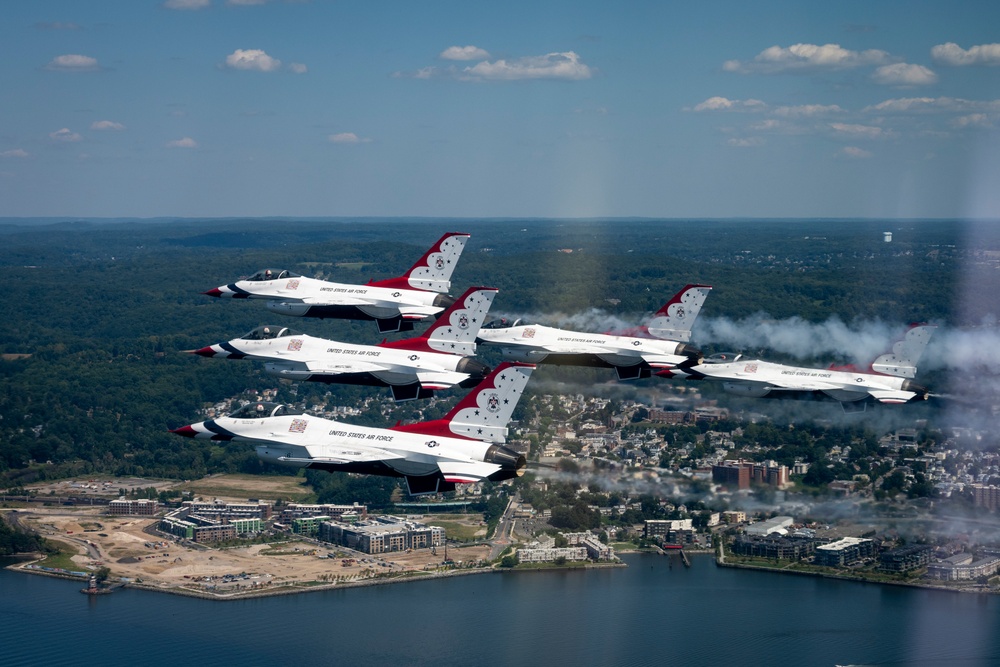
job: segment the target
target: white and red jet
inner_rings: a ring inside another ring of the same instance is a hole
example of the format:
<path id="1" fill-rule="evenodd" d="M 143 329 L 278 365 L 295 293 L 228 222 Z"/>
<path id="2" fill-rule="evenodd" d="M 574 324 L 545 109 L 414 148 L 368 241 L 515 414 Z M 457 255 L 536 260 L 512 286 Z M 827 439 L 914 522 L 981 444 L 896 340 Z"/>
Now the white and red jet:
<path id="1" fill-rule="evenodd" d="M 371 474 L 404 478 L 412 495 L 454 490 L 455 484 L 506 480 L 522 475 L 526 464 L 525 457 L 505 446 L 507 425 L 534 367 L 529 365 L 502 363 L 442 419 L 397 426 L 387 429 L 356 426 L 312 416 L 280 404 L 262 402 L 250 403 L 228 416 L 180 427 L 170 432 L 187 437 L 252 443 L 262 460 L 284 466 Z"/>
<path id="2" fill-rule="evenodd" d="M 476 351 L 475 339 L 497 292 L 496 288 L 474 287 L 469 289 L 433 323 L 423 336 L 375 345 L 354 345 L 300 334 L 279 326 L 262 326 L 239 338 L 191 351 L 204 357 L 263 360 L 267 373 L 292 380 L 390 387 L 396 402 L 430 397 L 434 391 L 456 386 L 473 387 L 490 372 L 490 368 L 472 357 Z"/>
<path id="3" fill-rule="evenodd" d="M 628 335 L 585 333 L 514 321 L 496 320 L 484 326 L 479 335 L 478 343 L 500 347 L 504 358 L 530 363 L 615 368 L 619 381 L 645 378 L 667 369 L 682 368 L 695 364 L 701 357 L 701 351 L 680 341 L 690 341 L 691 328 L 711 288 L 705 285 L 687 285 L 669 301 L 643 326 Z"/>
<path id="4" fill-rule="evenodd" d="M 267 299 L 268 310 L 289 316 L 366 320 L 375 320 L 380 333 L 413 330 L 414 322 L 436 316 L 453 303 L 454 299 L 448 295 L 451 276 L 469 237 L 466 233 L 447 233 L 402 276 L 378 281 L 371 281 L 366 285 L 341 284 L 302 276 L 287 270 L 264 269 L 245 279 L 207 291 L 206 295 L 218 297 Z"/>
<path id="5" fill-rule="evenodd" d="M 864 371 L 850 367 L 833 367 L 826 369 L 795 367 L 758 360 L 744 360 L 738 354 L 723 353 L 704 359 L 702 364 L 662 374 L 671 377 L 722 382 L 725 391 L 742 396 L 807 400 L 818 399 L 839 401 L 846 412 L 864 411 L 869 403 L 898 404 L 927 399 L 929 390 L 911 380 L 916 374 L 916 366 L 936 327 L 928 325 L 914 325 L 906 333 L 903 338 L 895 343 L 890 351 L 878 356 Z"/>

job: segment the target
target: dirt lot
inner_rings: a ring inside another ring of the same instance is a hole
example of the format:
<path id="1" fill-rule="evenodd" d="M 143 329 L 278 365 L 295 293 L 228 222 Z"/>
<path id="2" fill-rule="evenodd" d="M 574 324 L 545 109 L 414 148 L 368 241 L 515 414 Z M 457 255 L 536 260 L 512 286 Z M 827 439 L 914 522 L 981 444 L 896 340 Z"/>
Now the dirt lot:
<path id="1" fill-rule="evenodd" d="M 155 519 L 101 515 L 99 508 L 73 509 L 64 508 L 34 509 L 19 512 L 20 520 L 49 538 L 73 545 L 81 554 L 73 557 L 80 570 L 95 569 L 103 565 L 110 568 L 112 577 L 126 577 L 149 585 L 220 591 L 319 582 L 356 581 L 382 574 L 436 569 L 444 559 L 443 549 L 433 553 L 427 549 L 373 556 L 349 551 L 340 547 L 294 539 L 281 543 L 222 549 L 188 547 L 143 531 L 156 523 Z M 449 559 L 470 563 L 488 557 L 489 546 L 477 546 L 458 549 L 448 547 Z"/>

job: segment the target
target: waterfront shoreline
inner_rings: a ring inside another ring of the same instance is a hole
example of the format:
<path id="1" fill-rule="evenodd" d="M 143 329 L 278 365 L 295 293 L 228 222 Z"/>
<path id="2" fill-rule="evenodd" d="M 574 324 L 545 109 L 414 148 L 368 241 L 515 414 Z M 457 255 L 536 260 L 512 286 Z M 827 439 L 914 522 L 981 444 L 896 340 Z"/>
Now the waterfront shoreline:
<path id="1" fill-rule="evenodd" d="M 459 569 L 449 571 L 380 578 L 338 583 L 309 585 L 303 582 L 260 589 L 251 589 L 223 594 L 175 586 L 153 584 L 144 582 L 126 582 L 122 587 L 152 592 L 163 593 L 214 601 L 232 601 L 306 593 L 395 584 L 481 574 L 508 574 L 629 567 L 625 562 L 611 563 L 592 563 L 524 569 L 494 567 Z M 5 568 L 14 571 L 82 582 L 85 578 L 66 572 L 36 569 L 29 567 L 43 558 L 44 554 L 16 555 L 25 558 L 26 562 L 9 565 Z"/>
<path id="2" fill-rule="evenodd" d="M 715 557 L 715 564 L 719 567 L 752 570 L 782 574 L 792 574 L 818 577 L 828 579 L 880 585 L 886 585 L 957 593 L 997 595 L 999 591 L 987 589 L 970 589 L 930 583 L 883 580 L 875 581 L 857 575 L 797 570 L 742 563 L 730 563 Z"/>

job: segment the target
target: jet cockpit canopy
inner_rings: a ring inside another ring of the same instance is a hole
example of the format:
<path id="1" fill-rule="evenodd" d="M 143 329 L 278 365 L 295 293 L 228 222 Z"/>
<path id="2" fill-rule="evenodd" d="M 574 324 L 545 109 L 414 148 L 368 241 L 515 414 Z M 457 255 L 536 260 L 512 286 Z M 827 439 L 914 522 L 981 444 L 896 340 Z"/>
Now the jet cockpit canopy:
<path id="1" fill-rule="evenodd" d="M 301 410 L 282 404 L 272 402 L 258 401 L 243 406 L 228 416 L 235 419 L 260 419 L 272 417 L 303 414 Z"/>
<path id="2" fill-rule="evenodd" d="M 286 327 L 268 325 L 264 325 L 254 329 L 242 337 L 243 340 L 266 340 L 289 336 L 302 335 Z"/>
<path id="3" fill-rule="evenodd" d="M 707 364 L 716 364 L 729 363 L 737 361 L 742 357 L 742 354 L 730 352 L 722 352 L 720 353 L 713 354 L 703 359 L 702 363 Z"/>
<path id="4" fill-rule="evenodd" d="M 485 324 L 482 328 L 487 329 L 501 329 L 524 325 L 530 325 L 535 323 L 522 318 L 517 318 L 499 317 L 501 318 L 496 318 Z"/>
<path id="5" fill-rule="evenodd" d="M 252 282 L 259 282 L 301 277 L 301 275 L 288 270 L 268 269 L 263 269 L 246 279 Z"/>

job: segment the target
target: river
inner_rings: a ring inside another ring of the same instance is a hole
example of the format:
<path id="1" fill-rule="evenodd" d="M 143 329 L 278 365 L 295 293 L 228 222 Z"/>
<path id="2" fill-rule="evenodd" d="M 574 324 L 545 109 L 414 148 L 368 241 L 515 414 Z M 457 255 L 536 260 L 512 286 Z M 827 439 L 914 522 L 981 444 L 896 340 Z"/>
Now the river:
<path id="1" fill-rule="evenodd" d="M 0 665 L 105 665 L 111 667 L 144 665 L 389 665 L 775 665 L 1000 665 L 1000 598 L 716 567 L 710 556 L 695 556 L 689 569 L 673 558 L 640 554 L 624 556 L 629 568 L 477 575 L 409 583 L 224 602 L 127 589 L 94 598 L 77 593 L 82 583 L 0 570 Z"/>

